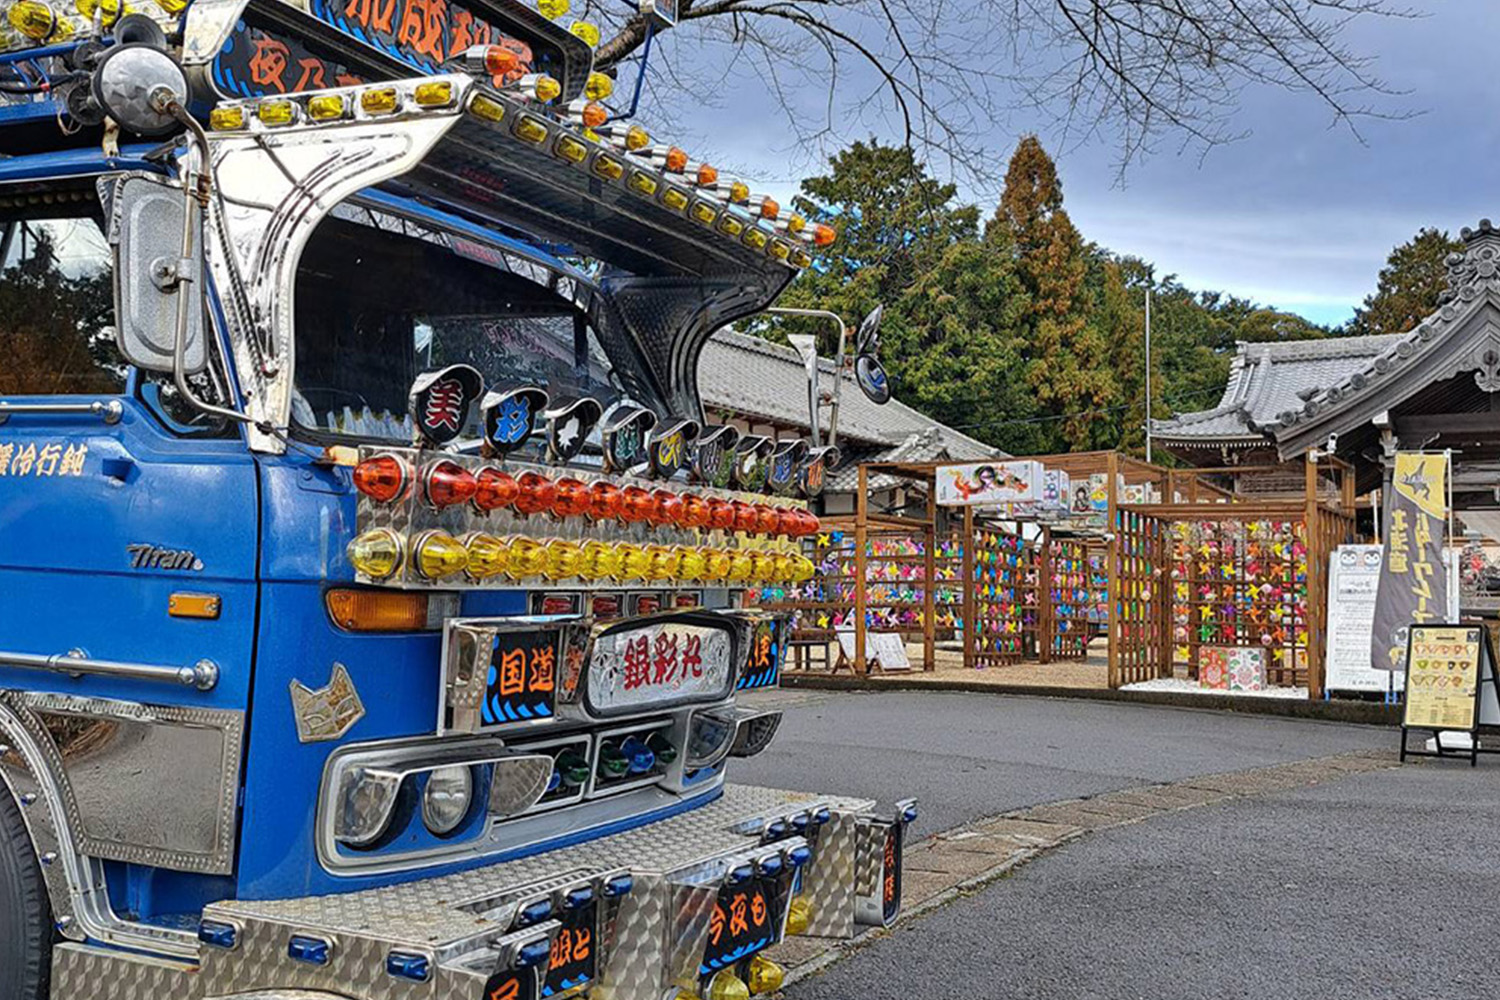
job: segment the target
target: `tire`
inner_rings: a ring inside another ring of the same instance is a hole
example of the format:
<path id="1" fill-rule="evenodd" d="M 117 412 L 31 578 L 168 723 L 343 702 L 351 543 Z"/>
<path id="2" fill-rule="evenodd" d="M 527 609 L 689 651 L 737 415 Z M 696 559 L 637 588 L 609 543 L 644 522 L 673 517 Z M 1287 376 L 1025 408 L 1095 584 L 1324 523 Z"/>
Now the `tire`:
<path id="1" fill-rule="evenodd" d="M 19 806 L 0 782 L 0 1000 L 42 1000 L 47 996 L 52 944 L 52 917 L 44 883 Z"/>

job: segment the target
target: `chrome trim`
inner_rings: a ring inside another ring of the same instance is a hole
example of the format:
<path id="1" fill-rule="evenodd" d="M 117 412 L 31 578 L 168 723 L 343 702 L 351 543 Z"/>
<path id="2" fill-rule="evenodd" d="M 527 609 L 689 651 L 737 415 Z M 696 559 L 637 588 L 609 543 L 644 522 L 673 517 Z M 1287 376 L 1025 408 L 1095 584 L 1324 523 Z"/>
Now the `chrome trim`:
<path id="1" fill-rule="evenodd" d="M 93 415 L 101 417 L 106 425 L 118 424 L 123 415 L 123 404 L 117 399 L 97 400 L 86 403 L 22 403 L 0 402 L 0 424 L 4 424 L 13 415 L 36 414 L 74 415 Z"/>
<path id="2" fill-rule="evenodd" d="M 206 692 L 212 690 L 217 684 L 220 670 L 217 664 L 208 659 L 200 659 L 194 665 L 180 667 L 95 659 L 88 657 L 78 650 L 63 654 L 44 655 L 0 651 L 0 666 L 44 671 L 72 676 L 92 675 L 170 683 L 174 683 Z"/>
<path id="3" fill-rule="evenodd" d="M 551 756 L 509 748 L 498 738 L 354 745 L 340 749 L 328 758 L 319 795 L 317 822 L 319 855 L 326 868 L 353 874 L 394 865 L 402 867 L 474 849 L 476 843 L 485 843 L 489 829 L 481 830 L 477 836 L 449 846 L 402 852 L 353 856 L 340 850 L 340 844 L 357 848 L 376 842 L 387 832 L 403 783 L 413 775 L 443 767 L 494 765 L 486 808 L 486 826 L 529 810 L 544 793 L 555 764 Z M 353 828 L 346 804 L 351 794 L 346 788 L 352 781 L 379 792 L 379 797 L 364 803 L 375 812 L 376 830 L 359 835 Z M 518 771 L 515 781 L 502 781 L 501 769 Z"/>
<path id="4" fill-rule="evenodd" d="M 45 730 L 15 692 L 0 692 L 0 733 L 11 746 L 11 752 L 0 757 L 0 779 L 23 806 L 23 816 L 38 854 L 56 851 L 58 863 L 42 866 L 58 932 L 72 941 L 90 940 L 151 953 L 197 960 L 198 940 L 188 932 L 126 922 L 115 915 L 110 905 L 101 861 L 82 854 L 76 846 L 77 810 L 64 784 L 62 762 Z"/>
<path id="5" fill-rule="evenodd" d="M 779 710 L 758 710 L 742 708 L 733 708 L 736 715 L 736 733 L 729 755 L 738 758 L 752 757 L 764 751 L 774 739 L 782 720 L 783 713 Z"/>
<path id="6" fill-rule="evenodd" d="M 77 824 L 79 851 L 94 857 L 188 872 L 231 874 L 235 855 L 235 811 L 243 745 L 244 715 L 235 711 L 148 705 L 134 702 L 43 693 L 19 693 L 14 698 L 37 718 L 57 749 Z M 155 792 L 169 786 L 174 794 L 163 798 Z"/>
<path id="7" fill-rule="evenodd" d="M 338 853 L 331 835 L 331 824 L 322 817 L 322 803 L 316 830 L 317 855 L 322 868 L 334 876 L 384 875 L 405 872 L 441 863 L 448 864 L 483 860 L 499 854 L 527 851 L 543 844 L 593 838 L 604 827 L 640 823 L 645 816 L 656 816 L 706 803 L 719 795 L 724 784 L 722 772 L 680 794 L 672 789 L 674 771 L 665 777 L 569 804 L 548 805 L 503 821 L 490 821 L 486 829 L 477 837 L 437 850 L 389 855 L 373 854 L 362 868 L 352 866 L 348 857 Z"/>

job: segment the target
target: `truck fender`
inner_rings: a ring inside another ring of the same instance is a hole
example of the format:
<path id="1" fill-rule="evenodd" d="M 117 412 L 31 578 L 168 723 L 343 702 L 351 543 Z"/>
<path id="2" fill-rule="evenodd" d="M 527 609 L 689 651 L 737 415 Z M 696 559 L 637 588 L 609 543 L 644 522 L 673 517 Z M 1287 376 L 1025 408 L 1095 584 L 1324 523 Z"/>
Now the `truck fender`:
<path id="1" fill-rule="evenodd" d="M 25 724 L 30 714 L 0 694 L 0 794 L 9 794 L 18 805 L 32 848 L 39 862 L 57 928 L 62 937 L 77 941 L 85 940 L 85 930 L 73 916 L 76 910 L 75 901 L 84 892 L 84 887 L 73 883 L 71 869 L 79 868 L 79 860 L 67 837 L 66 794 L 47 758 L 47 751 L 53 747 L 49 738 Z"/>

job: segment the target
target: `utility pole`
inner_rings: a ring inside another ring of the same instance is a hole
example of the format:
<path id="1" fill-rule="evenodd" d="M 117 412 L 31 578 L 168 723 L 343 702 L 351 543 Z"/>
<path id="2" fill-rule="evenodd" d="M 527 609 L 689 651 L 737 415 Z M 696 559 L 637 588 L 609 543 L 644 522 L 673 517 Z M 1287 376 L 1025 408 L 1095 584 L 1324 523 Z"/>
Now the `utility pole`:
<path id="1" fill-rule="evenodd" d="M 1148 283 L 1145 292 L 1145 458 L 1149 464 L 1152 460 L 1151 399 L 1152 366 L 1151 359 L 1151 288 Z"/>

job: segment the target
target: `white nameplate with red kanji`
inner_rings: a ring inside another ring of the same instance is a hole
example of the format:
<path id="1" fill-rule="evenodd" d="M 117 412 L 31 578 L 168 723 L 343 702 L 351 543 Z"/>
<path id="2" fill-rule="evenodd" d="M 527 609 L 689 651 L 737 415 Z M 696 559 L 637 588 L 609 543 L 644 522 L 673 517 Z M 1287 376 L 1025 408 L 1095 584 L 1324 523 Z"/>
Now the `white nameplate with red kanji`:
<path id="1" fill-rule="evenodd" d="M 674 621 L 663 621 L 607 631 L 596 638 L 588 669 L 587 694 L 588 707 L 593 714 L 614 715 L 690 702 L 718 700 L 728 695 L 732 681 L 733 636 L 729 628 Z"/>

